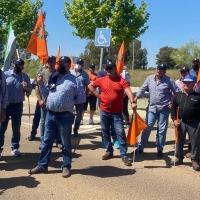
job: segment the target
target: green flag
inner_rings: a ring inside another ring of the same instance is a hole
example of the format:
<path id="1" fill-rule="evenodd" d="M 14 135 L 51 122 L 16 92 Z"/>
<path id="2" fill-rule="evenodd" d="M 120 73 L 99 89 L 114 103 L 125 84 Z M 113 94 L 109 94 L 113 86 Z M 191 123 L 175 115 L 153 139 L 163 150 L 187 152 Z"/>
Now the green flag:
<path id="1" fill-rule="evenodd" d="M 2 69 L 3 71 L 7 71 L 10 68 L 11 64 L 12 61 L 15 54 L 16 48 L 16 39 L 14 35 L 14 32 L 12 28 L 12 24 L 10 22 L 9 26 L 8 35 L 6 47 L 5 51 L 4 60 L 4 65 Z"/>

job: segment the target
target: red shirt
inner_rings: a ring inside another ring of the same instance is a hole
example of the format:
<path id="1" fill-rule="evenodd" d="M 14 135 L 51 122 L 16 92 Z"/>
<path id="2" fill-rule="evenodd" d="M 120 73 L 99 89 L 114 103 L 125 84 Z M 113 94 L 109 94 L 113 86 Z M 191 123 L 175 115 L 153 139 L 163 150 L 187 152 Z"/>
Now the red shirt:
<path id="1" fill-rule="evenodd" d="M 130 88 L 130 86 L 125 79 L 119 76 L 116 78 L 109 78 L 109 76 L 105 76 L 94 81 L 92 85 L 95 87 L 100 87 L 102 91 L 101 94 L 101 96 L 100 109 L 106 112 L 111 113 L 122 113 L 124 91 L 126 88 Z"/>
<path id="2" fill-rule="evenodd" d="M 95 81 L 97 78 L 97 74 L 95 73 L 88 72 L 90 82 L 93 81 Z M 90 95 L 94 95 L 89 91 L 88 94 Z"/>

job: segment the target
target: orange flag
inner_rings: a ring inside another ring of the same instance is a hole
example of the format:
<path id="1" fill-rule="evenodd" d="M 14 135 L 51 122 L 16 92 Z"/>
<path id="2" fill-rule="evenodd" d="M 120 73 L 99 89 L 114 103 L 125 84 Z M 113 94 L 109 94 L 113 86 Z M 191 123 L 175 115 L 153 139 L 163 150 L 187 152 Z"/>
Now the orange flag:
<path id="1" fill-rule="evenodd" d="M 124 64 L 124 60 L 125 52 L 124 41 L 123 41 L 119 51 L 118 54 L 116 62 L 117 72 L 119 75 L 122 73 Z"/>
<path id="2" fill-rule="evenodd" d="M 127 137 L 127 143 L 131 145 L 135 145 L 137 142 L 137 137 L 141 134 L 139 133 L 147 127 L 147 126 L 145 122 L 143 120 L 138 114 L 136 111 L 132 114 L 135 116 L 133 116 L 131 121 L 132 121 L 130 126 L 129 129 Z"/>
<path id="3" fill-rule="evenodd" d="M 39 57 L 41 65 L 46 63 L 48 59 L 48 55 L 47 46 L 45 35 L 44 22 L 43 14 L 42 11 L 41 11 L 35 26 L 31 36 L 30 40 L 26 49 L 29 53 L 33 54 Z"/>
<path id="4" fill-rule="evenodd" d="M 59 65 L 58 62 L 60 58 L 60 46 L 59 44 L 57 53 L 56 58 L 56 63 L 55 68 L 57 69 Z"/>
<path id="5" fill-rule="evenodd" d="M 200 79 L 200 71 L 199 69 L 197 79 L 197 83 L 199 83 Z"/>
<path id="6" fill-rule="evenodd" d="M 175 143 L 179 142 L 178 141 L 178 127 L 175 127 Z M 178 123 L 179 121 L 179 112 L 180 108 L 178 106 L 177 110 L 176 119 Z"/>
<path id="7" fill-rule="evenodd" d="M 74 68 L 74 64 L 73 60 L 72 55 L 70 55 L 71 63 L 70 71 L 71 70 L 75 69 Z"/>

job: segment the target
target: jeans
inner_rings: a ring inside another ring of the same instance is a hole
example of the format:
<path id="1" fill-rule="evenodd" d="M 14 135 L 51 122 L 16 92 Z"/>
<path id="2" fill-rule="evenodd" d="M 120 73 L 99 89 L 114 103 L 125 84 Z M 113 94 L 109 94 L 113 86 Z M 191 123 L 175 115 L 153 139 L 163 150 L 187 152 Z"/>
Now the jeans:
<path id="1" fill-rule="evenodd" d="M 113 149 L 111 141 L 110 130 L 111 125 L 113 125 L 114 128 L 116 133 L 117 139 L 119 143 L 120 147 L 120 156 L 123 158 L 127 158 L 127 154 L 126 156 L 127 150 L 127 146 L 126 137 L 123 124 L 123 118 L 122 113 L 108 113 L 101 110 L 100 109 L 100 114 L 101 124 L 103 139 L 105 145 L 106 151 L 106 153 L 113 153 Z"/>
<path id="2" fill-rule="evenodd" d="M 148 139 L 150 135 L 152 129 L 156 121 L 157 120 L 158 120 L 157 135 L 158 136 L 157 141 L 157 150 L 159 151 L 163 151 L 164 145 L 165 145 L 167 128 L 168 126 L 168 121 L 170 110 L 167 106 L 160 110 L 161 111 L 156 110 L 156 113 L 150 112 L 148 112 L 147 118 L 146 120 L 147 128 L 143 131 L 141 136 L 141 140 L 138 144 L 139 148 L 139 150 L 143 150 L 148 141 Z"/>
<path id="3" fill-rule="evenodd" d="M 44 139 L 45 129 L 45 123 L 47 112 L 46 108 L 41 108 L 41 112 L 40 127 L 40 137 L 42 143 Z M 61 139 L 60 134 L 58 131 L 56 135 L 55 138 L 56 136 L 56 141 L 57 143 L 61 143 Z"/>
<path id="4" fill-rule="evenodd" d="M 128 104 L 128 96 L 126 95 L 123 99 L 123 114 L 126 126 L 127 125 L 129 125 L 129 119 Z"/>
<path id="5" fill-rule="evenodd" d="M 35 109 L 34 118 L 33 119 L 32 128 L 31 135 L 35 136 L 37 133 L 37 129 L 39 125 L 41 114 L 40 108 L 41 109 L 39 105 L 39 102 L 37 101 Z"/>
<path id="6" fill-rule="evenodd" d="M 19 144 L 21 132 L 20 134 L 21 119 L 23 110 L 23 103 L 18 103 L 20 104 L 11 104 L 7 106 L 6 111 L 6 119 L 2 124 L 1 122 L 0 135 L 0 150 L 3 150 L 4 140 L 4 135 L 7 129 L 8 123 L 11 116 L 12 124 L 12 130 L 11 147 L 12 150 L 17 149 L 21 146 Z"/>
<path id="7" fill-rule="evenodd" d="M 85 104 L 75 104 L 76 114 L 74 128 L 76 130 L 78 130 L 80 126 L 81 118 L 82 118 L 83 106 Z"/>
<path id="8" fill-rule="evenodd" d="M 68 112 L 66 113 L 54 113 L 51 111 L 47 111 L 46 119 L 45 124 L 45 130 L 44 139 L 41 148 L 41 153 L 38 162 L 37 168 L 46 169 L 48 168 L 49 160 L 50 162 L 50 157 L 54 140 L 56 136 L 57 132 L 60 132 L 62 144 L 62 148 L 63 164 L 61 167 L 62 169 L 66 169 L 70 170 L 71 166 L 72 156 L 71 137 L 72 125 L 74 121 L 74 116 L 73 114 Z"/>

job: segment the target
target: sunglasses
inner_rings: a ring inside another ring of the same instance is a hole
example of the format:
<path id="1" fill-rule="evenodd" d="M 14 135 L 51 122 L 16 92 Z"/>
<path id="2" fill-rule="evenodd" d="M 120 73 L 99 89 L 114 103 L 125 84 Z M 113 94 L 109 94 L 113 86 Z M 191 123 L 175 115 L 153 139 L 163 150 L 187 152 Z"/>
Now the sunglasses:
<path id="1" fill-rule="evenodd" d="M 21 67 L 23 65 L 16 65 L 15 63 L 15 67 Z"/>
<path id="2" fill-rule="evenodd" d="M 50 61 L 46 61 L 49 63 L 54 63 L 54 60 L 48 60 Z"/>
<path id="3" fill-rule="evenodd" d="M 90 67 L 91 69 L 95 69 L 95 67 Z"/>
<path id="4" fill-rule="evenodd" d="M 106 67 L 106 70 L 113 70 L 115 68 L 111 67 Z"/>

